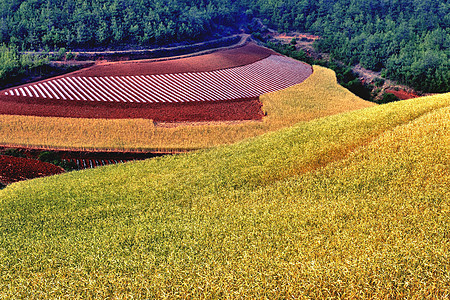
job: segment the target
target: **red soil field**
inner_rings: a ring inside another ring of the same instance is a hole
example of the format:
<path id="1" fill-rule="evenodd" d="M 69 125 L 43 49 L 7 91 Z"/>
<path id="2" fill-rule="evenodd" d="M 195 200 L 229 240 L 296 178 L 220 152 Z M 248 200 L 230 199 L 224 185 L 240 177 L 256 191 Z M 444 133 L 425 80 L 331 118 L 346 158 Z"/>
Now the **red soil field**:
<path id="1" fill-rule="evenodd" d="M 211 121 L 254 120 L 262 119 L 263 115 L 261 108 L 261 104 L 258 98 L 240 99 L 230 101 L 202 102 L 186 102 L 181 105 L 176 103 L 156 103 L 149 105 L 142 103 L 121 103 L 120 106 L 112 102 L 87 102 L 64 100 L 38 99 L 11 96 L 9 100 L 0 98 L 0 114 L 23 115 L 53 117 L 94 118 L 114 118 L 118 119 L 131 118 L 140 118 L 151 119 L 156 122 L 181 122 L 188 121 L 192 122 Z"/>
<path id="2" fill-rule="evenodd" d="M 51 79 L 24 86 L 13 88 L 4 92 L 4 97 L 17 96 L 28 98 L 105 102 L 114 102 L 118 103 L 131 102 L 142 103 L 181 102 L 218 101 L 233 100 L 254 97 L 258 97 L 263 94 L 286 88 L 304 81 L 312 72 L 311 66 L 283 56 L 272 55 L 264 59 L 243 66 L 206 72 L 194 72 L 170 74 L 145 75 L 137 74 L 130 76 L 70 76 Z"/>
<path id="3" fill-rule="evenodd" d="M 194 72 L 207 72 L 222 69 L 237 67 L 253 63 L 262 59 L 266 58 L 271 55 L 277 55 L 277 53 L 269 49 L 260 47 L 253 43 L 249 43 L 244 46 L 227 50 L 218 51 L 208 54 L 184 58 L 163 60 L 158 61 L 152 60 L 143 60 L 119 62 L 114 62 L 96 65 L 89 68 L 71 73 L 70 76 L 123 76 L 139 74 L 142 75 L 168 74 Z"/>
<path id="4" fill-rule="evenodd" d="M 105 165 L 121 163 L 133 160 L 140 160 L 157 157 L 169 154 L 180 153 L 178 152 L 154 152 L 140 151 L 136 152 L 130 151 L 89 151 L 52 149 L 42 148 L 16 147 L 12 148 L 5 146 L 0 146 L 0 151 L 4 153 L 7 150 L 13 150 L 34 163 L 34 162 L 43 163 L 37 160 L 39 156 L 42 152 L 49 151 L 53 153 L 56 158 L 62 161 L 68 161 L 74 163 L 80 169 L 92 168 Z M 5 159 L 16 159 L 5 154 L 1 156 Z M 26 177 L 21 175 L 19 175 L 14 177 Z M 27 172 L 26 168 L 21 170 Z M 0 177 L 0 183 L 3 179 Z M 0 163 L 0 168 L 3 166 Z M 2 171 L 0 170 L 0 176 Z"/>
<path id="5" fill-rule="evenodd" d="M 61 168 L 51 164 L 32 159 L 11 157 L 11 156 L 0 155 L 0 182 L 7 184 L 23 180 L 63 173 L 66 172 Z"/>
<path id="6" fill-rule="evenodd" d="M 16 87 L 0 92 L 0 114 L 87 118 L 141 118 L 152 119 L 156 122 L 183 122 L 226 121 L 262 119 L 263 115 L 259 99 L 260 95 L 289 87 L 302 82 L 313 73 L 311 66 L 277 54 L 271 50 L 249 43 L 244 46 L 197 56 L 161 61 L 140 60 L 102 64 L 54 78 Z"/>
<path id="7" fill-rule="evenodd" d="M 411 92 L 409 92 L 402 90 L 395 90 L 389 89 L 384 92 L 393 94 L 399 98 L 399 99 L 403 100 L 412 99 L 410 98 L 415 98 L 420 97 L 416 94 Z"/>

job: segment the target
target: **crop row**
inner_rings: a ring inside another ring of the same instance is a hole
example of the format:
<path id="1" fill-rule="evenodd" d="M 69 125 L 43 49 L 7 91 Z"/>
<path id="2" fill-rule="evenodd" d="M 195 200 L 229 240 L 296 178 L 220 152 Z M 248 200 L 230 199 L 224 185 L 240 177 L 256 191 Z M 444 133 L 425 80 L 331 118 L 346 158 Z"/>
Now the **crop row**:
<path id="1" fill-rule="evenodd" d="M 122 105 L 110 102 L 87 102 L 93 106 L 75 101 L 53 101 L 62 104 L 40 108 L 38 115 L 50 116 L 49 112 L 62 116 L 69 111 L 76 114 L 66 114 L 72 118 L 50 118 L 23 116 L 28 113 L 35 113 L 36 105 L 24 105 L 28 110 L 23 109 L 20 115 L 0 115 L 0 139 L 4 144 L 15 145 L 30 145 L 79 149 L 153 149 L 157 148 L 170 149 L 196 149 L 231 143 L 302 122 L 348 111 L 373 106 L 374 103 L 364 101 L 337 84 L 334 71 L 318 66 L 314 66 L 314 73 L 303 83 L 288 89 L 263 95 L 261 99 L 266 116 L 264 122 L 210 123 L 206 122 L 201 125 L 193 126 L 181 123 L 174 127 L 166 128 L 158 125 L 159 121 L 195 121 L 212 120 L 206 114 L 204 118 L 199 118 L 198 114 L 205 111 L 211 113 L 215 120 L 230 120 L 229 116 L 245 117 L 244 113 L 262 110 L 258 101 L 239 101 L 189 102 L 182 105 L 173 104 L 155 104 L 151 105 L 130 103 Z M 150 119 L 144 119 L 142 112 L 146 112 L 152 119 L 158 121 L 156 127 Z M 0 102 L 0 111 L 13 101 Z M 125 110 L 123 106 L 137 106 L 132 110 Z M 123 118 L 131 116 L 132 120 L 114 119 L 118 117 Z M 78 118 L 81 117 L 95 117 L 91 119 Z M 80 115 L 85 111 L 90 115 Z M 61 105 L 69 103 L 78 105 Z"/>
<path id="2" fill-rule="evenodd" d="M 128 160 L 114 159 L 66 159 L 66 161 L 72 162 L 76 164 L 77 165 L 79 169 L 83 169 L 94 168 L 99 166 L 103 166 L 113 164 L 122 163 L 127 161 Z"/>
<path id="3" fill-rule="evenodd" d="M 311 67 L 283 56 L 272 55 L 264 59 L 244 66 L 207 72 L 201 72 L 170 74 L 125 76 L 98 76 L 94 77 L 76 76 L 68 76 L 7 90 L 5 96 L 19 96 L 35 98 L 93 101 L 148 103 L 155 103 L 229 100 L 256 97 L 269 92 L 277 91 L 302 82 L 312 73 Z"/>

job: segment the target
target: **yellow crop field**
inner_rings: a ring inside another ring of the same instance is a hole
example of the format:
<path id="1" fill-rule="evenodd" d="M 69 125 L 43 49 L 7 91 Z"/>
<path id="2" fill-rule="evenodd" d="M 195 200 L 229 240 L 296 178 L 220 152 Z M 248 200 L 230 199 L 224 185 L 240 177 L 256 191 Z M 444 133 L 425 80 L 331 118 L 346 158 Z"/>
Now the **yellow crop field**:
<path id="1" fill-rule="evenodd" d="M 155 127 L 150 120 L 133 119 L 127 120 L 59 118 L 45 117 L 14 116 L 0 115 L 0 140 L 2 144 L 12 145 L 41 146 L 65 148 L 98 149 L 190 149 L 204 148 L 224 144 L 230 144 L 240 140 L 290 126 L 296 123 L 343 112 L 372 106 L 375 104 L 362 100 L 337 84 L 334 71 L 315 65 L 313 74 L 303 83 L 284 90 L 268 94 L 262 96 L 263 109 L 268 115 L 261 121 L 249 121 L 234 123 L 212 123 L 205 125 L 181 125 L 174 127 Z"/>
<path id="2" fill-rule="evenodd" d="M 0 192 L 0 298 L 35 298 L 44 299 L 67 298 L 125 299 L 136 298 L 248 298 L 341 299 L 445 299 L 450 293 L 450 93 L 398 102 L 316 119 L 233 144 L 189 153 L 74 172 L 12 184 Z"/>

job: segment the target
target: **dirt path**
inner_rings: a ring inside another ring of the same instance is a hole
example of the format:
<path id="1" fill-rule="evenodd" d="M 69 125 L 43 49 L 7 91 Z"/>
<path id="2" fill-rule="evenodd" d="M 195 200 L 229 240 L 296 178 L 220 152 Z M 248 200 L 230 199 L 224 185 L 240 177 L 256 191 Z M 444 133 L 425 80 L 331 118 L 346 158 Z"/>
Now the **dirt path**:
<path id="1" fill-rule="evenodd" d="M 223 49 L 230 49 L 242 46 L 246 44 L 250 37 L 248 34 L 237 34 L 235 35 L 213 40 L 197 43 L 190 45 L 186 45 L 170 47 L 165 47 L 141 49 L 127 50 L 88 51 L 77 51 L 69 52 L 74 56 L 75 60 L 60 61 L 61 64 L 68 63 L 73 64 L 79 61 L 97 61 L 100 63 L 103 61 L 119 61 L 137 59 L 156 59 L 154 61 L 180 58 L 194 56 L 212 52 Z M 52 55 L 58 55 L 58 52 L 45 52 L 41 51 L 29 52 L 22 52 L 26 54 L 39 55 L 47 54 Z M 185 51 L 187 53 L 175 54 L 181 51 Z M 176 53 L 173 55 L 169 55 L 172 53 Z M 233 42 L 235 38 L 237 41 Z M 219 44 L 226 44 L 222 46 Z"/>
<path id="2" fill-rule="evenodd" d="M 357 74 L 361 82 L 370 84 L 375 86 L 374 90 L 379 88 L 378 97 L 382 97 L 383 93 L 392 93 L 402 100 L 423 96 L 413 89 L 405 85 L 399 84 L 398 82 L 381 77 L 381 73 L 364 68 L 359 64 L 352 67 L 352 71 Z M 329 53 L 317 52 L 312 44 L 321 37 L 312 34 L 295 32 L 287 34 L 281 34 L 272 30 L 271 36 L 276 40 L 288 45 L 294 37 L 296 40 L 295 48 L 305 51 L 308 56 L 317 60 L 330 60 Z M 382 86 L 376 87 L 376 81 L 383 82 Z M 423 94 L 427 96 L 432 94 Z"/>

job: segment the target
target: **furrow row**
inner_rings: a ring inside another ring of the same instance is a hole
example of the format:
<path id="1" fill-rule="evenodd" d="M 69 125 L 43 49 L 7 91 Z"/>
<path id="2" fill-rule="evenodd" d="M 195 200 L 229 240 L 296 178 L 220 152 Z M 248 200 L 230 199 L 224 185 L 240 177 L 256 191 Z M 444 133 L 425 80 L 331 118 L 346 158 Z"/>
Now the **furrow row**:
<path id="1" fill-rule="evenodd" d="M 276 91 L 303 82 L 311 73 L 311 68 L 306 65 L 281 56 L 272 55 L 265 59 L 251 64 L 239 67 L 206 72 L 151 75 L 87 77 L 70 76 L 44 81 L 26 86 L 7 90 L 4 95 L 38 98 L 93 101 L 151 103 L 172 102 L 215 101 L 257 97 L 265 93 Z"/>

